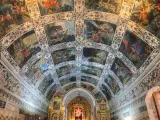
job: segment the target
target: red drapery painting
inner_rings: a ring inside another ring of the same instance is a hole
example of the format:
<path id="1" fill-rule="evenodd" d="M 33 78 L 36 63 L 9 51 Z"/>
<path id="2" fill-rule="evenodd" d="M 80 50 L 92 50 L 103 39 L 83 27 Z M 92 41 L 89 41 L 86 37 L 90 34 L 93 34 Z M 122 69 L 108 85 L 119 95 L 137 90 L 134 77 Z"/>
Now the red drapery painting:
<path id="1" fill-rule="evenodd" d="M 75 111 L 75 120 L 82 120 L 82 108 L 77 107 L 77 109 L 76 107 L 74 113 Z"/>

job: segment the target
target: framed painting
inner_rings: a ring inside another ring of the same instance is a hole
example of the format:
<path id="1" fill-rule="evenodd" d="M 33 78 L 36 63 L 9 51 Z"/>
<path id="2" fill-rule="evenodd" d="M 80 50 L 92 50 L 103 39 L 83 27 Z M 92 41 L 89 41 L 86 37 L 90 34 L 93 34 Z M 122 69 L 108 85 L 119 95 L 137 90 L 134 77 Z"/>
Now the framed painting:
<path id="1" fill-rule="evenodd" d="M 128 31 L 125 34 L 119 50 L 127 57 L 128 57 L 131 62 L 138 68 L 140 68 L 143 63 L 144 63 L 151 53 L 153 51 L 152 47 L 151 47 L 145 42 L 132 33 Z"/>
<path id="2" fill-rule="evenodd" d="M 129 81 L 132 76 L 132 72 L 131 71 L 120 59 L 116 58 L 115 59 L 115 60 L 111 68 L 111 69 L 118 77 L 121 81 L 123 85 L 127 83 Z"/>
<path id="3" fill-rule="evenodd" d="M 160 38 L 160 13 L 159 15 L 160 9 L 160 1 L 158 0 L 136 0 L 135 3 L 132 14 L 131 19 L 138 24 L 144 28 L 149 31 L 153 34 L 159 38 Z"/>
<path id="4" fill-rule="evenodd" d="M 26 6 L 25 0 L 0 0 L 0 39 L 5 35 L 15 28 L 19 25 L 24 23 L 30 20 L 30 17 L 27 9 Z"/>
<path id="5" fill-rule="evenodd" d="M 58 77 L 60 77 L 64 76 L 68 74 L 72 74 L 76 73 L 77 69 L 76 65 L 71 64 L 71 65 L 64 66 L 59 68 L 59 69 L 56 70 L 58 75 Z"/>
<path id="6" fill-rule="evenodd" d="M 76 49 L 74 48 L 66 48 L 68 49 L 64 49 L 53 52 L 52 55 L 54 63 L 54 64 L 58 64 L 62 62 L 72 61 L 75 60 Z"/>
<path id="7" fill-rule="evenodd" d="M 50 46 L 61 43 L 66 42 L 70 42 L 75 41 L 75 25 L 74 21 L 66 21 L 64 22 L 59 22 L 50 24 L 45 26 L 45 30 L 48 37 L 48 41 L 49 45 Z"/>
<path id="8" fill-rule="evenodd" d="M 46 15 L 51 14 L 62 12 L 73 11 L 74 9 L 74 0 L 38 0 L 39 4 L 40 11 L 42 15 Z"/>
<path id="9" fill-rule="evenodd" d="M 36 35 L 34 31 L 31 31 L 27 33 L 22 36 L 17 40 L 10 46 L 9 46 L 7 50 L 8 50 L 8 51 L 15 61 L 20 67 L 21 69 L 25 64 L 31 57 L 35 55 L 39 52 L 41 51 L 41 50 L 40 46 L 36 37 Z"/>
<path id="10" fill-rule="evenodd" d="M 113 39 L 116 28 L 116 25 L 106 22 L 93 20 L 85 20 L 85 28 L 84 32 L 85 38 L 87 41 L 93 42 L 100 43 L 108 45 L 111 45 L 112 43 L 112 39 Z"/>
<path id="11" fill-rule="evenodd" d="M 95 76 L 100 77 L 100 76 L 102 73 L 102 69 L 97 67 L 85 65 L 82 65 L 81 68 L 81 72 L 86 74 L 90 74 Z"/>
<path id="12" fill-rule="evenodd" d="M 114 78 L 109 74 L 106 74 L 106 77 L 104 81 L 111 89 L 113 92 L 115 94 L 119 92 L 120 88 L 118 84 Z"/>
<path id="13" fill-rule="evenodd" d="M 63 86 L 70 83 L 75 82 L 76 82 L 76 77 L 72 77 L 68 78 L 60 80 L 61 87 L 62 86 Z"/>
<path id="14" fill-rule="evenodd" d="M 90 77 L 82 76 L 81 79 L 82 82 L 87 82 L 95 85 L 95 87 L 98 83 L 98 80 L 95 79 Z"/>
<path id="15" fill-rule="evenodd" d="M 98 64 L 103 64 L 104 65 L 105 64 L 108 53 L 106 51 L 98 50 L 100 49 L 88 48 L 84 48 L 83 51 L 83 59 L 82 57 L 83 61 L 91 62 L 100 63 Z"/>
<path id="16" fill-rule="evenodd" d="M 87 10 L 88 9 L 99 11 L 108 12 L 112 13 L 119 14 L 120 9 L 121 9 L 122 0 L 86 0 L 85 2 Z"/>

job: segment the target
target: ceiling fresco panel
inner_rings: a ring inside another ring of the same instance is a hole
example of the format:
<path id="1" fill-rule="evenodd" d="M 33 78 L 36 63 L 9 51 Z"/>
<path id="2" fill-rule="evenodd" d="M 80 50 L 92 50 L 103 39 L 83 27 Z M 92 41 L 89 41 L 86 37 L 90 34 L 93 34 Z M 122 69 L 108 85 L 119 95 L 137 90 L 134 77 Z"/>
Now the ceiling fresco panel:
<path id="1" fill-rule="evenodd" d="M 81 81 L 90 83 L 95 85 L 95 87 L 98 83 L 99 82 L 95 79 L 90 77 L 84 76 L 82 76 L 81 79 Z"/>
<path id="2" fill-rule="evenodd" d="M 108 45 L 111 45 L 113 37 L 114 37 L 114 34 L 116 29 L 116 25 L 106 22 L 91 20 L 85 20 L 85 29 L 84 31 L 85 39 L 87 39 L 87 41 L 91 41 Z"/>
<path id="3" fill-rule="evenodd" d="M 105 64 L 108 53 L 105 51 L 100 50 L 91 48 L 84 48 L 83 51 L 83 56 L 82 60 L 84 61 L 91 62 L 99 63 L 104 65 Z"/>
<path id="4" fill-rule="evenodd" d="M 64 66 L 59 68 L 59 69 L 56 70 L 57 72 L 58 77 L 60 77 L 64 76 L 68 74 L 75 74 L 77 70 L 77 69 L 76 65 L 71 64 L 71 65 Z"/>
<path id="5" fill-rule="evenodd" d="M 67 78 L 60 80 L 61 87 L 62 86 L 63 86 L 67 84 L 72 82 L 76 82 L 76 77 L 69 77 L 71 78 Z"/>
<path id="6" fill-rule="evenodd" d="M 151 53 L 153 49 L 145 42 L 132 33 L 128 31 L 127 31 L 124 36 L 122 43 L 119 50 L 127 57 L 128 57 L 131 62 L 138 68 L 142 67 L 141 66 L 149 56 Z"/>
<path id="7" fill-rule="evenodd" d="M 5 68 L 0 62 L 0 85 L 4 86 L 4 87 L 15 94 L 20 95 L 21 93 L 21 85 L 17 79 L 6 69 L 8 68 Z"/>
<path id="8" fill-rule="evenodd" d="M 118 84 L 114 78 L 109 74 L 107 72 L 106 77 L 104 81 L 111 89 L 113 92 L 115 94 L 119 92 L 120 88 Z"/>
<path id="9" fill-rule="evenodd" d="M 38 88 L 41 92 L 43 95 L 45 93 L 47 89 L 54 81 L 50 73 L 49 75 L 44 78 L 44 79 L 40 84 Z"/>
<path id="10" fill-rule="evenodd" d="M 74 21 L 66 21 L 64 22 L 58 22 L 50 24 L 45 26 L 47 37 L 48 35 L 48 40 L 49 46 L 53 46 L 53 45 L 65 42 L 68 42 L 75 41 L 75 25 Z"/>
<path id="11" fill-rule="evenodd" d="M 86 6 L 87 10 L 88 9 L 100 11 L 113 13 L 118 14 L 119 14 L 121 8 L 122 2 L 122 0 L 86 0 L 86 4 L 85 2 Z"/>
<path id="12" fill-rule="evenodd" d="M 62 62 L 72 61 L 75 60 L 75 56 L 76 52 L 75 48 L 66 48 L 68 49 L 64 49 L 53 52 L 52 55 L 54 63 L 54 64 L 58 64 Z"/>
<path id="13" fill-rule="evenodd" d="M 73 11 L 74 9 L 74 0 L 38 0 L 39 7 L 41 14 L 41 15 L 45 15 L 57 13 L 62 12 Z"/>
<path id="14" fill-rule="evenodd" d="M 28 60 L 34 55 L 37 55 L 35 54 L 41 51 L 41 49 L 37 39 L 34 31 L 31 31 L 27 33 L 22 36 L 17 40 L 10 46 L 7 48 L 9 49 L 7 49 L 10 54 L 19 66 L 21 68 L 25 65 Z"/>
<path id="15" fill-rule="evenodd" d="M 106 101 L 106 100 L 100 91 L 98 92 L 93 96 L 96 98 L 96 102 L 99 103 L 103 100 Z"/>
<path id="16" fill-rule="evenodd" d="M 97 67 L 90 66 L 86 65 L 82 65 L 81 68 L 81 72 L 87 74 L 89 74 L 100 77 L 102 73 L 102 69 Z"/>
<path id="17" fill-rule="evenodd" d="M 77 84 L 76 83 L 72 83 L 68 85 L 63 87 L 64 90 L 67 91 L 71 90 L 72 89 L 77 88 Z"/>
<path id="18" fill-rule="evenodd" d="M 112 71 L 118 76 L 121 81 L 123 85 L 127 83 L 130 79 L 132 77 L 132 73 L 130 69 L 119 59 L 116 57 L 114 62 L 111 68 Z"/>
<path id="19" fill-rule="evenodd" d="M 21 24 L 30 20 L 30 17 L 26 8 L 25 0 L 11 0 L 13 1 L 9 0 L 1 0 L 0 3 L 0 38 L 1 38 L 15 28 Z"/>
<path id="20" fill-rule="evenodd" d="M 81 82 L 81 87 L 88 90 L 89 91 L 93 94 L 93 92 L 95 88 L 92 86 L 88 84 Z"/>
<path id="21" fill-rule="evenodd" d="M 57 85 L 56 84 L 52 86 L 52 87 L 48 92 L 46 96 L 47 99 L 50 100 L 51 100 L 51 99 L 54 94 L 55 92 L 56 94 L 57 89 Z"/>
<path id="22" fill-rule="evenodd" d="M 160 13 L 159 15 L 160 11 L 160 1 L 158 0 L 136 0 L 132 14 L 131 19 L 132 20 L 137 23 L 141 26 L 146 29 L 153 34 L 159 38 L 160 38 Z"/>
<path id="23" fill-rule="evenodd" d="M 45 63 L 44 57 L 42 57 L 42 58 L 37 60 L 29 67 L 25 73 L 25 74 L 31 81 L 34 85 L 36 84 L 39 79 L 43 74 L 45 72 L 49 69 L 46 68 L 48 68 Z"/>
<path id="24" fill-rule="evenodd" d="M 111 101 L 112 96 L 108 89 L 107 88 L 107 87 L 102 84 L 102 87 L 101 85 L 100 89 L 104 94 L 109 102 L 110 99 Z"/>

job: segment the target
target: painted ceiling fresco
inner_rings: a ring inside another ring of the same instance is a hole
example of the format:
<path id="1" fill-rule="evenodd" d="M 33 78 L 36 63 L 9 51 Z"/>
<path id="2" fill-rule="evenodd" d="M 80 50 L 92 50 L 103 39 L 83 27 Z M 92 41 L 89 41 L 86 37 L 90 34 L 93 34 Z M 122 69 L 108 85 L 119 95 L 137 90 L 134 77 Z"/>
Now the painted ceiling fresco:
<path id="1" fill-rule="evenodd" d="M 38 0 L 39 8 L 42 16 L 43 15 L 52 14 L 62 12 L 73 11 L 74 9 L 74 0 Z"/>
<path id="2" fill-rule="evenodd" d="M 49 39 L 48 42 L 49 46 L 50 46 L 61 43 L 66 42 L 70 42 L 75 41 L 75 28 L 74 21 L 67 21 L 63 22 L 60 22 L 54 23 L 47 25 L 46 26 L 46 33 L 49 38 L 47 39 Z"/>
<path id="3" fill-rule="evenodd" d="M 8 33 L 16 27 L 21 24 L 26 22 L 30 20 L 30 17 L 27 9 L 26 6 L 25 0 L 12 0 L 14 1 L 8 0 L 1 0 L 0 3 L 0 27 L 1 25 L 0 30 L 0 36 L 1 34 L 0 38 L 1 38 L 6 34 Z"/>
<path id="4" fill-rule="evenodd" d="M 60 80 L 61 86 L 63 86 L 67 84 L 72 82 L 76 82 L 76 77 L 69 77 L 71 78 L 67 78 Z"/>
<path id="5" fill-rule="evenodd" d="M 5 68 L 9 71 L 14 71 L 25 85 L 26 84 L 37 91 L 40 96 L 46 97 L 47 100 L 51 100 L 52 96 L 58 90 L 62 90 L 67 91 L 73 88 L 81 87 L 90 91 L 94 91 L 99 90 L 100 93 L 96 92 L 94 96 L 98 96 L 99 100 L 105 96 L 109 101 L 127 87 L 131 82 L 138 80 L 137 78 L 149 67 L 160 51 L 159 47 L 160 43 L 160 0 L 76 0 L 20 0 L 2 0 L 0 3 L 0 44 L 2 56 L 1 61 L 5 64 Z M 13 78 L 8 78 L 6 73 L 4 78 L 10 81 L 14 82 Z M 18 89 L 17 83 L 15 81 L 14 86 Z M 93 85 L 94 87 L 88 86 Z"/>
<path id="6" fill-rule="evenodd" d="M 109 23 L 100 21 L 86 20 L 85 21 L 85 28 L 84 32 L 85 36 L 85 40 L 86 38 L 87 40 L 93 42 L 91 41 L 98 43 L 106 44 L 107 45 L 111 45 L 115 31 L 116 27 L 114 24 Z"/>
<path id="7" fill-rule="evenodd" d="M 84 48 L 83 51 L 83 58 L 82 59 L 83 61 L 92 62 L 103 64 L 105 64 L 107 56 L 108 53 L 104 51 L 96 49 L 90 48 Z"/>
<path id="8" fill-rule="evenodd" d="M 30 31 L 32 32 L 29 32 L 25 34 L 17 40 L 10 46 L 7 48 L 9 49 L 7 49 L 10 54 L 20 67 L 23 67 L 25 64 L 32 56 L 41 51 L 41 49 L 37 39 L 34 31 Z"/>
<path id="9" fill-rule="evenodd" d="M 40 84 L 38 88 L 43 94 L 45 93 L 49 85 L 53 83 L 54 81 L 51 75 L 49 73 L 49 75 L 44 78 L 44 79 Z"/>
<path id="10" fill-rule="evenodd" d="M 122 0 L 86 0 L 86 8 L 89 9 L 94 10 L 107 12 L 116 13 L 118 14 L 120 10 L 121 6 Z"/>

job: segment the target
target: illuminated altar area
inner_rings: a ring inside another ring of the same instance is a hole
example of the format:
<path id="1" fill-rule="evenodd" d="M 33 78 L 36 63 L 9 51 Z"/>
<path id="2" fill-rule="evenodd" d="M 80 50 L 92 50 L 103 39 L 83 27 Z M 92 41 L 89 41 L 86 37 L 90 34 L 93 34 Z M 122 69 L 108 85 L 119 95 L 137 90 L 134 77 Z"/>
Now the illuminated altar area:
<path id="1" fill-rule="evenodd" d="M 76 88 L 71 90 L 66 94 L 61 91 L 56 92 L 52 99 L 52 101 L 49 107 L 48 117 L 49 119 L 47 120 L 110 120 L 110 114 L 109 107 L 106 105 L 108 104 L 106 100 L 102 97 L 100 99 L 96 98 L 86 90 L 81 88 Z"/>
<path id="2" fill-rule="evenodd" d="M 94 114 L 92 113 L 91 113 L 91 109 L 90 105 L 86 99 L 80 96 L 79 96 L 75 98 L 69 103 L 69 104 L 67 108 L 67 111 L 68 115 L 67 113 L 68 117 L 67 115 L 68 120 L 91 120 L 91 114 Z"/>

